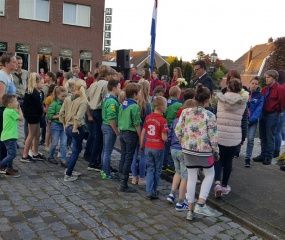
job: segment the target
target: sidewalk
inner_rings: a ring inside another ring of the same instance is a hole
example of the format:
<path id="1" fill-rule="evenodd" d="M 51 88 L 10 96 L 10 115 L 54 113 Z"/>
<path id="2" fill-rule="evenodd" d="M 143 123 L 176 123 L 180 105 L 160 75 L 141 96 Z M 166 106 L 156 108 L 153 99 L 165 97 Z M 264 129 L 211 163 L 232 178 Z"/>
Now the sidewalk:
<path id="1" fill-rule="evenodd" d="M 19 142 L 20 147 L 18 158 L 14 161 L 14 165 L 21 174 L 21 178 L 7 178 L 4 174 L 0 174 L 0 239 L 49 240 L 64 239 L 68 240 L 77 239 L 106 239 L 111 240 L 122 239 L 126 240 L 141 239 L 189 239 L 193 240 L 206 239 L 218 239 L 222 240 L 233 239 L 260 240 L 259 235 L 255 235 L 250 231 L 215 209 L 216 217 L 203 217 L 199 216 L 193 221 L 186 220 L 186 212 L 177 212 L 171 204 L 167 203 L 165 198 L 169 192 L 170 183 L 164 180 L 160 181 L 159 190 L 161 195 L 160 200 L 152 201 L 145 199 L 145 186 L 136 186 L 137 192 L 131 195 L 117 192 L 118 181 L 114 180 L 102 180 L 99 172 L 93 172 L 87 171 L 87 162 L 82 159 L 82 152 L 75 169 L 83 174 L 74 182 L 63 182 L 64 169 L 59 166 L 47 162 L 23 163 L 18 160 L 23 150 L 23 130 L 21 126 L 19 130 L 20 137 Z M 114 150 L 112 157 L 112 166 L 118 168 L 120 153 Z"/>

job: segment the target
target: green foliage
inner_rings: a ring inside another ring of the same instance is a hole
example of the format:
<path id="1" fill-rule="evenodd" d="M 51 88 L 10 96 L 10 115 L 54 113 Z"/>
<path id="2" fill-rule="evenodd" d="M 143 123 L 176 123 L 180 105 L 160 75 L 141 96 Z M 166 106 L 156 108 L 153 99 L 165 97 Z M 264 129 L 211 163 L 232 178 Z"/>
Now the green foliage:
<path id="1" fill-rule="evenodd" d="M 165 59 L 169 64 L 170 64 L 174 62 L 176 60 L 178 60 L 177 56 L 170 56 Z"/>
<path id="2" fill-rule="evenodd" d="M 260 89 L 261 89 L 266 86 L 266 82 L 265 77 L 259 77 L 259 85 Z"/>
<path id="3" fill-rule="evenodd" d="M 274 42 L 274 46 L 273 46 L 271 55 L 270 60 L 270 67 L 269 65 L 268 69 L 280 70 L 284 70 L 285 68 L 285 37 L 279 37 L 281 38 L 277 38 Z"/>
<path id="4" fill-rule="evenodd" d="M 218 69 L 217 71 L 212 74 L 212 76 L 214 87 L 213 85 L 214 89 L 220 89 L 220 82 L 223 78 L 225 74 L 224 73 L 221 69 Z"/>
<path id="5" fill-rule="evenodd" d="M 183 76 L 188 83 L 188 88 L 190 85 L 189 86 L 191 79 L 193 73 L 193 69 L 192 65 L 188 62 L 186 62 L 182 64 L 182 72 Z"/>
<path id="6" fill-rule="evenodd" d="M 168 75 L 168 67 L 166 63 L 165 63 L 158 68 L 159 73 L 161 76 L 164 75 Z"/>
<path id="7" fill-rule="evenodd" d="M 143 67 L 144 68 L 149 68 L 150 66 L 148 62 L 146 60 Z"/>

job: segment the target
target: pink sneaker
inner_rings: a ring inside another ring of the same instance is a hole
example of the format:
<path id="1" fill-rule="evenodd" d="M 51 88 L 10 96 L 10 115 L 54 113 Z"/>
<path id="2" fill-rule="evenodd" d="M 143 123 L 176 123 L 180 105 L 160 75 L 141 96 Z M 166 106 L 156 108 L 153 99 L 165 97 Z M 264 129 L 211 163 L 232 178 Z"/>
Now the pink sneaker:
<path id="1" fill-rule="evenodd" d="M 214 188 L 215 198 L 217 198 L 217 199 L 222 197 L 222 188 L 220 184 L 216 184 Z"/>
<path id="2" fill-rule="evenodd" d="M 227 187 L 222 187 L 222 195 L 227 195 L 231 190 L 231 188 L 228 184 Z"/>

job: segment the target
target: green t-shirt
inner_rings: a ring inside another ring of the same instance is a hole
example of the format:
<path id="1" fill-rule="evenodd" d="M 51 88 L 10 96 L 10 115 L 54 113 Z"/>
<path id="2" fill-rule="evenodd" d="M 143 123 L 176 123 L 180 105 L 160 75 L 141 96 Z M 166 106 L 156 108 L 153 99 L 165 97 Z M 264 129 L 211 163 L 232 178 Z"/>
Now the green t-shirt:
<path id="1" fill-rule="evenodd" d="M 52 122 L 61 123 L 59 120 L 60 119 L 52 119 L 53 116 L 59 115 L 59 113 L 61 109 L 63 103 L 58 99 L 56 99 L 56 100 L 52 102 L 49 106 L 48 113 L 48 119 L 52 121 Z"/>
<path id="2" fill-rule="evenodd" d="M 118 99 L 113 95 L 108 93 L 102 105 L 102 116 L 103 124 L 107 125 L 111 125 L 110 124 L 109 120 L 115 120 L 117 127 L 118 125 L 118 120 L 119 106 L 120 108 L 119 102 L 115 99 Z"/>
<path id="3" fill-rule="evenodd" d="M 17 121 L 19 117 L 19 115 L 14 109 L 6 108 L 5 108 L 3 116 L 3 128 L 1 136 L 1 141 L 3 141 L 13 139 L 18 139 L 18 126 Z"/>
<path id="4" fill-rule="evenodd" d="M 129 130 L 127 131 L 132 131 L 136 132 L 136 131 L 135 127 L 139 126 L 141 122 L 140 112 L 140 108 L 139 105 L 135 104 L 133 104 L 129 106 L 125 109 L 123 111 L 123 104 L 122 104 L 119 109 L 118 122 L 118 129 L 119 127 L 120 131 L 124 131 Z"/>
<path id="5" fill-rule="evenodd" d="M 164 114 L 165 117 L 167 121 L 169 127 L 171 125 L 173 121 L 176 117 L 177 113 L 181 106 L 182 108 L 183 104 L 177 101 L 177 99 L 171 98 L 168 100 L 168 104 L 170 101 L 174 101 L 174 103 L 173 103 L 167 107 L 167 109 L 165 113 Z"/>

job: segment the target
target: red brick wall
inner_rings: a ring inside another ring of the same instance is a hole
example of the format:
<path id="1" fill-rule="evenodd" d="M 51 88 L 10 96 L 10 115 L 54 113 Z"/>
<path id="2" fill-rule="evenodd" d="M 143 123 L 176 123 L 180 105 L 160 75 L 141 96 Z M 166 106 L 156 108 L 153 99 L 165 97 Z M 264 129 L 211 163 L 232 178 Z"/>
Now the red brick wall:
<path id="1" fill-rule="evenodd" d="M 50 0 L 49 22 L 45 22 L 32 20 L 22 19 L 19 18 L 19 0 L 11 0 L 6 1 L 5 10 L 5 16 L 0 16 L 0 42 L 8 42 L 8 52 L 15 52 L 15 44 L 18 43 L 31 45 L 30 56 L 30 71 L 37 71 L 37 62 L 38 46 L 52 46 L 52 58 L 57 57 L 59 60 L 59 52 L 60 48 L 73 49 L 73 55 L 72 64 L 79 64 L 79 50 L 93 51 L 92 64 L 92 69 L 95 69 L 95 63 L 97 62 L 101 63 L 102 59 L 103 32 L 104 16 L 104 0 L 68 0 L 68 2 L 91 6 L 91 20 L 89 28 L 62 24 L 63 20 L 63 0 Z M 56 64 L 52 63 L 52 71 L 56 72 L 58 69 L 58 63 Z"/>

